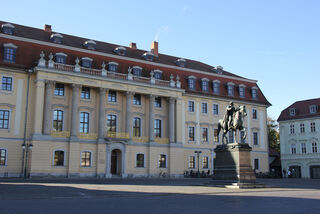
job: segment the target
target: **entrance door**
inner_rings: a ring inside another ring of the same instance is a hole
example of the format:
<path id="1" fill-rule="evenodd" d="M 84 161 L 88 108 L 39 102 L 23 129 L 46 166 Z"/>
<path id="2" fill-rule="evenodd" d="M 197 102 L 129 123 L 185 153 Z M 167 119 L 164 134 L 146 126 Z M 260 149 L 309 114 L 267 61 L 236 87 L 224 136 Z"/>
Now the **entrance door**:
<path id="1" fill-rule="evenodd" d="M 299 166 L 290 166 L 289 169 L 291 172 L 291 176 L 290 174 L 289 178 L 301 178 L 301 167 Z"/>
<path id="2" fill-rule="evenodd" d="M 320 179 L 320 165 L 313 165 L 315 166 L 310 166 L 310 178 L 316 179 Z"/>
<path id="3" fill-rule="evenodd" d="M 113 150 L 112 149 L 111 156 L 111 174 L 114 175 L 120 175 L 121 173 L 121 151 L 117 149 Z"/>

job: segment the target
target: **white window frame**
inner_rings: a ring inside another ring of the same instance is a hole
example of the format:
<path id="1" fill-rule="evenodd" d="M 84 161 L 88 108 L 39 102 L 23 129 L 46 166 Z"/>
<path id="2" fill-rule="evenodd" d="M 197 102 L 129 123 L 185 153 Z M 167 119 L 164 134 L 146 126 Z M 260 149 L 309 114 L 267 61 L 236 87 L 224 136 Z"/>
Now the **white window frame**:
<path id="1" fill-rule="evenodd" d="M 0 111 L 8 111 L 9 112 L 8 127 L 6 130 L 6 128 L 0 129 L 0 131 L 7 130 L 9 132 L 10 132 L 11 128 L 11 123 L 12 109 L 11 108 L 9 109 L 0 108 Z"/>
<path id="2" fill-rule="evenodd" d="M 143 126 L 143 121 L 142 117 L 135 114 L 133 114 L 132 117 L 132 137 L 139 138 L 143 137 L 144 136 L 143 129 L 144 131 Z M 139 118 L 140 120 L 140 136 L 133 136 L 134 131 L 133 127 L 134 129 L 134 118 Z"/>
<path id="3" fill-rule="evenodd" d="M 80 111 L 79 114 L 79 131 L 78 129 L 79 133 L 83 134 L 87 134 L 91 133 L 91 123 L 92 125 L 91 121 L 92 117 L 91 119 L 91 112 L 87 111 Z M 81 113 L 88 113 L 89 114 L 88 127 L 88 133 L 86 133 L 80 132 L 80 128 L 81 120 L 80 122 L 81 117 Z"/>
<path id="4" fill-rule="evenodd" d="M 189 125 L 190 126 L 186 126 L 188 127 L 187 136 L 188 142 L 195 142 L 196 140 L 196 131 L 195 126 Z M 194 137 L 193 141 L 190 141 L 189 134 L 189 128 L 193 128 L 194 132 L 193 135 L 194 133 Z"/>
<path id="5" fill-rule="evenodd" d="M 301 154 L 306 154 L 307 153 L 307 147 L 306 147 L 306 143 L 301 143 L 300 145 L 301 145 Z M 303 149 L 306 149 L 303 151 Z M 304 146 L 303 145 L 304 145 Z M 304 152 L 305 151 L 305 152 Z"/>
<path id="6" fill-rule="evenodd" d="M 13 93 L 14 91 L 14 76 L 5 74 L 2 74 L 1 76 L 1 80 L 0 85 L 1 83 L 0 91 L 2 91 L 8 93 Z M 2 81 L 3 77 L 8 77 L 12 78 L 12 83 L 11 90 L 10 91 L 6 90 L 2 90 Z"/>
<path id="7" fill-rule="evenodd" d="M 0 148 L 1 150 L 5 150 L 6 151 L 5 164 L 4 165 L 0 165 L 0 169 L 1 167 L 5 167 L 9 164 L 7 163 L 8 161 L 8 149 L 1 147 Z"/>
<path id="8" fill-rule="evenodd" d="M 292 143 L 290 144 L 291 152 L 290 154 L 294 154 L 293 155 L 297 154 L 296 144 L 294 143 Z"/>
<path id="9" fill-rule="evenodd" d="M 116 133 L 119 129 L 118 128 L 118 119 L 119 115 L 118 114 L 113 112 L 112 110 L 111 112 L 107 113 L 106 116 L 106 121 L 105 128 L 107 132 L 108 128 L 108 115 L 115 115 L 116 117 Z"/>
<path id="10" fill-rule="evenodd" d="M 260 141 L 259 137 L 260 139 L 259 134 L 259 132 L 257 131 L 253 131 L 252 136 L 252 145 L 255 146 L 259 146 L 260 144 L 259 139 Z M 255 139 L 254 135 L 255 137 L 255 132 L 257 136 L 257 144 L 255 144 L 254 139 Z"/>
<path id="11" fill-rule="evenodd" d="M 202 165 L 202 169 L 206 169 L 206 170 L 210 169 L 210 161 L 209 156 L 205 155 L 204 156 L 203 155 L 201 159 Z M 206 168 L 204 168 L 203 159 L 206 158 L 207 158 L 208 162 L 207 161 L 208 167 Z"/>
<path id="12" fill-rule="evenodd" d="M 310 104 L 309 109 L 310 114 L 315 114 L 317 111 L 317 106 L 315 105 L 311 105 Z"/>
<path id="13" fill-rule="evenodd" d="M 258 110 L 255 108 L 253 108 L 252 111 L 252 119 L 254 120 L 258 120 Z M 253 117 L 254 113 L 255 110 L 256 114 L 256 118 Z"/>
<path id="14" fill-rule="evenodd" d="M 196 169 L 196 165 L 197 165 L 196 161 L 196 157 L 194 155 L 190 155 L 188 161 L 188 169 Z M 191 157 L 195 158 L 194 159 L 194 167 L 193 168 L 191 167 L 190 166 Z"/>
<path id="15" fill-rule="evenodd" d="M 310 122 L 310 132 L 312 133 L 316 132 L 316 123 L 314 122 Z"/>
<path id="16" fill-rule="evenodd" d="M 318 143 L 316 142 L 312 142 L 311 147 L 312 154 L 313 153 L 318 153 Z"/>
<path id="17" fill-rule="evenodd" d="M 163 125 L 163 119 L 162 119 L 158 117 L 154 118 L 154 124 L 155 126 L 155 121 L 158 120 L 162 121 L 160 122 L 161 124 L 160 130 L 161 129 L 160 131 L 162 132 L 160 133 L 161 137 L 159 138 L 164 138 L 164 131 L 163 127 L 164 123 Z M 153 125 L 153 127 L 153 132 L 155 129 Z M 155 134 L 154 137 L 156 137 Z"/>
<path id="18" fill-rule="evenodd" d="M 234 96 L 235 95 L 234 90 L 234 86 L 236 85 L 232 82 L 228 82 L 227 85 L 227 92 L 228 96 Z M 232 89 L 232 93 L 233 94 L 229 93 L 231 90 L 229 89 Z"/>
<path id="19" fill-rule="evenodd" d="M 294 124 L 290 124 L 289 127 L 289 133 L 291 134 L 295 134 L 295 125 Z"/>
<path id="20" fill-rule="evenodd" d="M 195 101 L 193 100 L 188 100 L 188 103 L 187 108 L 189 113 L 194 113 L 195 111 Z M 189 102 L 193 102 L 193 111 L 189 111 Z"/>
<path id="21" fill-rule="evenodd" d="M 207 115 L 208 113 L 208 102 L 201 102 L 201 114 Z M 206 108 L 207 112 L 203 112 L 203 110 L 202 105 L 205 104 L 206 104 L 207 107 Z"/>
<path id="22" fill-rule="evenodd" d="M 145 153 L 139 152 L 135 154 L 135 168 L 141 169 L 146 168 L 146 157 Z M 143 167 L 138 167 L 137 164 L 137 156 L 140 154 L 142 154 L 144 158 L 143 161 Z"/>
<path id="23" fill-rule="evenodd" d="M 290 108 L 289 111 L 289 115 L 292 116 L 296 116 L 296 109 L 294 108 Z"/>
<path id="24" fill-rule="evenodd" d="M 88 150 L 82 150 L 80 153 L 80 167 L 83 168 L 91 168 L 93 164 L 92 163 L 92 158 L 93 154 L 92 151 Z M 90 166 L 81 166 L 82 160 L 82 153 L 84 152 L 90 152 Z"/>
<path id="25" fill-rule="evenodd" d="M 246 97 L 245 88 L 247 87 L 243 84 L 240 84 L 239 87 L 239 97 L 244 98 Z M 241 96 L 241 92 L 242 90 L 243 94 Z"/>
<path id="26" fill-rule="evenodd" d="M 213 88 L 212 89 L 214 94 L 220 94 L 220 81 L 218 80 L 213 80 L 213 85 L 212 86 Z M 216 84 L 218 85 L 217 90 L 219 91 L 215 91 L 215 84 Z"/>
<path id="27" fill-rule="evenodd" d="M 201 131 L 200 129 L 201 133 L 201 142 L 206 143 L 210 142 L 209 141 L 209 128 L 207 127 L 201 127 Z M 207 141 L 203 141 L 203 129 L 206 129 L 207 131 L 206 133 L 207 137 L 206 135 Z"/>
<path id="28" fill-rule="evenodd" d="M 305 124 L 304 123 L 300 123 L 299 128 L 300 126 L 300 133 L 305 133 Z"/>
<path id="29" fill-rule="evenodd" d="M 213 114 L 214 116 L 218 116 L 219 114 L 219 104 L 215 103 L 214 102 L 212 106 Z M 217 113 L 216 115 L 214 109 L 215 111 L 215 109 L 215 106 L 217 106 Z"/>
<path id="30" fill-rule="evenodd" d="M 52 112 L 52 128 L 51 128 L 53 131 L 54 123 L 54 111 L 59 110 L 63 112 L 62 125 L 62 131 L 64 131 L 65 123 L 65 110 L 62 108 L 54 108 Z"/>

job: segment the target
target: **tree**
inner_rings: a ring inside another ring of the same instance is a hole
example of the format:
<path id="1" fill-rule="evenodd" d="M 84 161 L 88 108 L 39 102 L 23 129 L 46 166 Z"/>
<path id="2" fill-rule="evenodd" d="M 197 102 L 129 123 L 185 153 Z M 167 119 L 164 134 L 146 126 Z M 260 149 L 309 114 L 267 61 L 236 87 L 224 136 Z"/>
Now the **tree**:
<path id="1" fill-rule="evenodd" d="M 279 137 L 278 124 L 275 120 L 270 117 L 268 117 L 267 120 L 268 139 L 268 144 L 269 148 L 271 148 L 279 152 L 280 152 L 280 144 Z"/>

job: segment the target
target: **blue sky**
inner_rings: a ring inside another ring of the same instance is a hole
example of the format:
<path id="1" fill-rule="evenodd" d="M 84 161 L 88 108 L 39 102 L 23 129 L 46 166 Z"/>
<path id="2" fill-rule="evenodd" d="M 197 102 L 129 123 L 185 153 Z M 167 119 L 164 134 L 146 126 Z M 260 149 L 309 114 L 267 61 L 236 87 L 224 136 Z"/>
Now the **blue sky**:
<path id="1" fill-rule="evenodd" d="M 51 24 L 55 31 L 127 46 L 131 42 L 136 42 L 138 47 L 142 49 L 150 49 L 151 42 L 156 38 L 159 42 L 159 52 L 196 60 L 204 62 L 214 66 L 221 65 L 228 71 L 248 78 L 258 80 L 258 84 L 267 98 L 274 105 L 268 109 L 268 114 L 276 119 L 282 110 L 297 100 L 309 99 L 319 97 L 320 69 L 320 30 L 319 26 L 320 16 L 320 0 L 269 0 L 181 1 L 176 0 L 166 1 L 126 1 L 122 0 L 112 1 L 66 1 L 55 0 L 51 1 L 16 1 L 12 0 L 3 2 L 0 19 L 6 21 L 41 28 L 46 24 Z"/>

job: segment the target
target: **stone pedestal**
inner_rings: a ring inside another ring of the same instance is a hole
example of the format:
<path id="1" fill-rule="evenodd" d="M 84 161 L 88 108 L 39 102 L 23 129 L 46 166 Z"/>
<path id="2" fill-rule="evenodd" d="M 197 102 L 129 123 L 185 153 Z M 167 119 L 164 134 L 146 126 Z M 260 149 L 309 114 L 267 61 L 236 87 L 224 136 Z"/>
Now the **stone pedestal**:
<path id="1" fill-rule="evenodd" d="M 213 179 L 218 180 L 226 180 L 240 182 L 255 182 L 256 178 L 251 165 L 251 157 L 250 153 L 252 149 L 248 144 L 242 143 L 235 143 L 231 144 L 218 145 L 215 149 L 216 157 L 214 163 L 214 174 Z"/>

